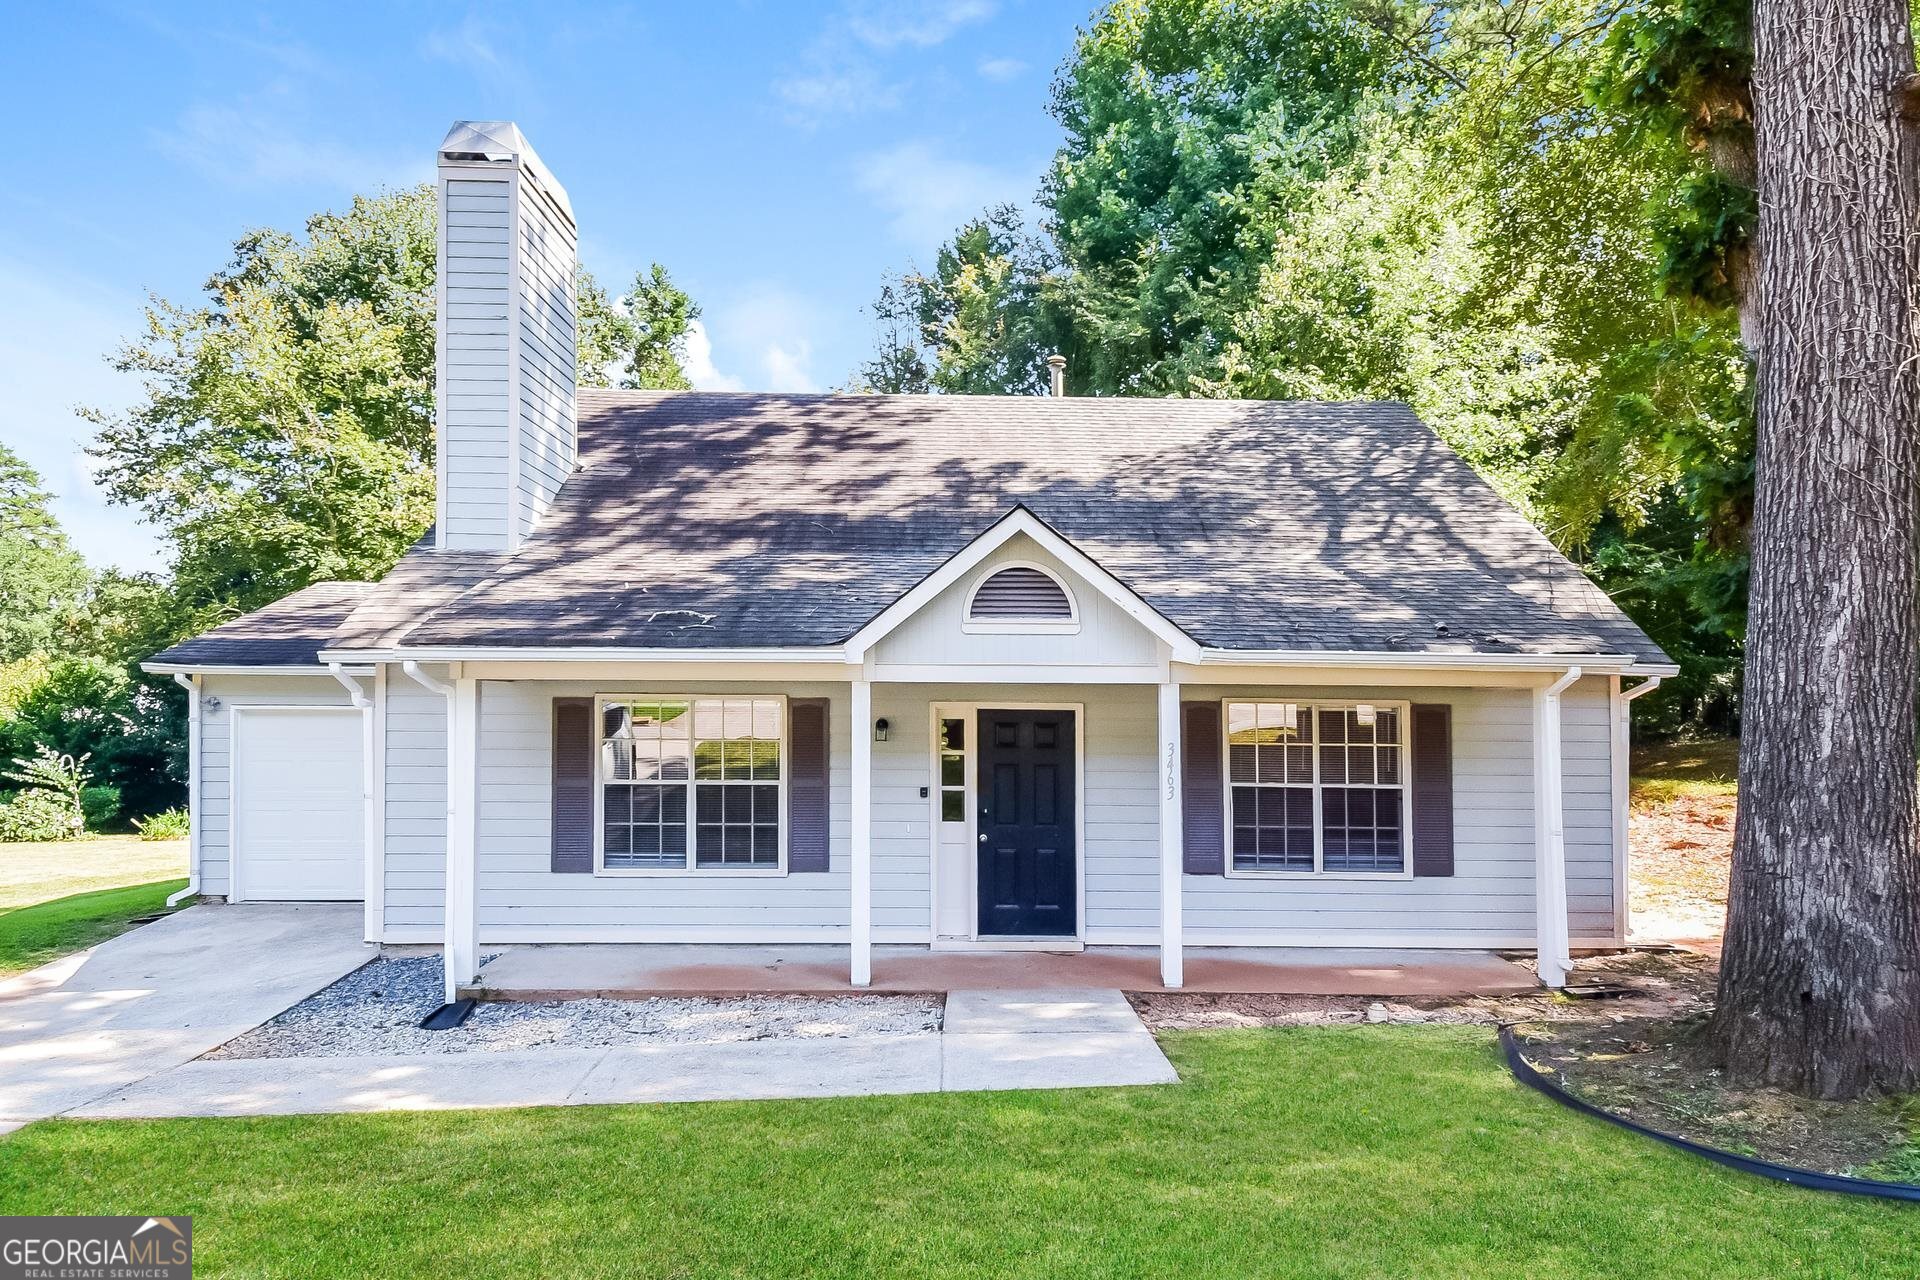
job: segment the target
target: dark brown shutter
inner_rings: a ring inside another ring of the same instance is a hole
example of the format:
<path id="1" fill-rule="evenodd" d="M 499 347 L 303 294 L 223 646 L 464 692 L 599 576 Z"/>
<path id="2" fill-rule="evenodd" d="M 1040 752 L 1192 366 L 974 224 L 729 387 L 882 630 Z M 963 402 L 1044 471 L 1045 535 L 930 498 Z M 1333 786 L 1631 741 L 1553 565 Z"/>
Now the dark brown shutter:
<path id="1" fill-rule="evenodd" d="M 553 801 L 550 870 L 555 873 L 592 873 L 594 860 L 594 751 L 593 698 L 561 697 L 552 699 L 552 793 Z"/>
<path id="2" fill-rule="evenodd" d="M 1454 875 L 1453 793 L 1451 771 L 1450 706 L 1441 704 L 1416 704 L 1411 707 L 1411 798 L 1412 864 L 1415 877 L 1441 877 Z"/>
<path id="3" fill-rule="evenodd" d="M 1223 807 L 1221 708 L 1218 702 L 1191 702 L 1182 704 L 1182 813 L 1185 874 L 1195 875 L 1225 875 L 1225 842 Z"/>
<path id="4" fill-rule="evenodd" d="M 830 792 L 829 704 L 825 698 L 795 698 L 788 701 L 789 733 L 788 784 L 788 870 L 793 873 L 829 871 Z"/>

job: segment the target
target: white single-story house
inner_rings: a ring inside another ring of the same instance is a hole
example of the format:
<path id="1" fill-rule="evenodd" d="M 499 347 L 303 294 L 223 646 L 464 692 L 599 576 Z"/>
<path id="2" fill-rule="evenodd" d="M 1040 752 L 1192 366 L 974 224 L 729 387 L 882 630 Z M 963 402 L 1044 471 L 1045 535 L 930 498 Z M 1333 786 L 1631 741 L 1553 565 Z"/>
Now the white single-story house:
<path id="1" fill-rule="evenodd" d="M 1164 984 L 1178 987 L 1189 947 L 1531 948 L 1549 986 L 1565 980 L 1571 950 L 1625 939 L 1628 701 L 1676 669 L 1645 635 L 1402 404 L 1145 399 L 626 392 L 575 385 L 575 223 L 568 196 L 511 123 L 460 123 L 439 149 L 438 520 L 380 583 L 323 583 L 167 650 L 147 665 L 190 686 L 194 887 L 229 900 L 363 900 L 367 941 L 444 944 L 450 992 L 474 979 L 482 947 L 539 942 L 845 944 L 852 985 L 869 983 L 875 943 L 1017 950 L 1157 945 Z"/>

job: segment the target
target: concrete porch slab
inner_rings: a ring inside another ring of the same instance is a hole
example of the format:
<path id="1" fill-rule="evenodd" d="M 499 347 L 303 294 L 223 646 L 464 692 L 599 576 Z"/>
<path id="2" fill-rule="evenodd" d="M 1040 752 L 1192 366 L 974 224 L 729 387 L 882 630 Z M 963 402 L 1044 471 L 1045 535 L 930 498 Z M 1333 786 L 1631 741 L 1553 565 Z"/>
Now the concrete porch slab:
<path id="1" fill-rule="evenodd" d="M 489 962 L 466 992 L 483 999 L 552 1000 L 589 996 L 616 998 L 656 995 L 736 995 L 762 993 L 848 993 L 848 948 L 834 945 L 749 946 L 741 945 L 569 944 L 515 946 Z M 1538 989 L 1531 972 L 1484 951 L 1193 947 L 1185 953 L 1186 992 L 1412 997 L 1516 994 Z M 1143 947 L 1098 947 L 1079 952 L 945 952 L 916 946 L 875 947 L 871 992 L 1027 992 L 1052 989 L 1162 992 L 1156 950 Z"/>

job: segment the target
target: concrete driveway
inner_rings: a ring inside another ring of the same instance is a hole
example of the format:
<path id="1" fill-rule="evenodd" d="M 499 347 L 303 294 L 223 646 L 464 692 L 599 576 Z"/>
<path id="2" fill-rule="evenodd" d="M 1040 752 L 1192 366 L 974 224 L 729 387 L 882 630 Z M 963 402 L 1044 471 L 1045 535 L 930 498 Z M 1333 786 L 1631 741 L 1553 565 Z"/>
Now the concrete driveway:
<path id="1" fill-rule="evenodd" d="M 0 1132 L 81 1106 L 154 1074 L 184 1064 L 275 1015 L 374 958 L 375 948 L 360 941 L 362 910 L 358 903 L 198 905 L 0 984 Z"/>

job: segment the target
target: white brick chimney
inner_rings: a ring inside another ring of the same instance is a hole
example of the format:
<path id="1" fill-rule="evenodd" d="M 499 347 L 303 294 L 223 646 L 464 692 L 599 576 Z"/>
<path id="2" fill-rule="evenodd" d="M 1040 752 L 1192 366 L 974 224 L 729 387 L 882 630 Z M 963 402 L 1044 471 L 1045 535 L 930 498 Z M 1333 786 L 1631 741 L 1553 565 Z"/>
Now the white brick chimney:
<path id="1" fill-rule="evenodd" d="M 512 122 L 458 122 L 438 150 L 437 545 L 449 549 L 511 551 L 523 541 L 575 464 L 575 278 L 577 234 L 568 196 Z"/>

